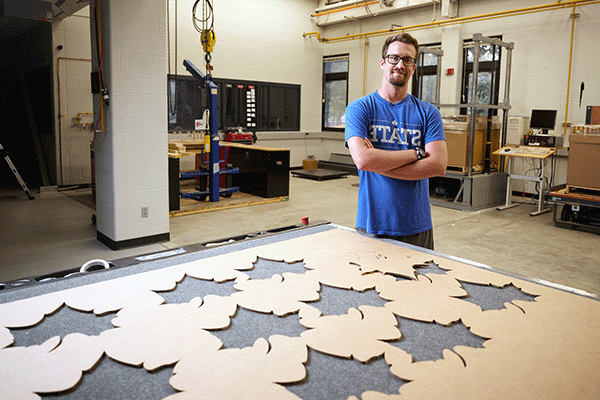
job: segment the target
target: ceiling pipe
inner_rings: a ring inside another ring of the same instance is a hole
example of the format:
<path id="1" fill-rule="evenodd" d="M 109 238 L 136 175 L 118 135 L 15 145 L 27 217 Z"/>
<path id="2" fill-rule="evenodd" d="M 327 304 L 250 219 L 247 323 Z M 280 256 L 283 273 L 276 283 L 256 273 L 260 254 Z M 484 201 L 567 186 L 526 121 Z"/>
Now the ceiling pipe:
<path id="1" fill-rule="evenodd" d="M 570 1 L 560 1 L 546 5 L 536 6 L 473 16 L 456 18 L 442 21 L 435 21 L 427 23 L 411 25 L 398 28 L 368 32 L 357 34 L 331 38 L 323 38 L 318 31 L 306 33 L 302 33 L 304 37 L 311 37 L 316 36 L 320 43 L 329 43 L 347 41 L 391 34 L 391 32 L 402 32 L 425 29 L 454 25 L 468 22 L 481 21 L 492 19 L 528 14 L 533 13 L 574 7 L 579 5 L 598 4 L 600 0 L 572 0 Z"/>
<path id="2" fill-rule="evenodd" d="M 372 1 L 364 3 L 352 5 L 353 6 L 348 6 L 332 10 L 325 11 L 319 12 L 316 13 L 311 15 L 311 17 L 317 17 L 325 15 L 339 12 L 344 11 L 351 9 L 358 8 L 365 6 L 372 5 L 379 3 L 380 3 L 380 0 L 375 0 L 377 1 Z"/>

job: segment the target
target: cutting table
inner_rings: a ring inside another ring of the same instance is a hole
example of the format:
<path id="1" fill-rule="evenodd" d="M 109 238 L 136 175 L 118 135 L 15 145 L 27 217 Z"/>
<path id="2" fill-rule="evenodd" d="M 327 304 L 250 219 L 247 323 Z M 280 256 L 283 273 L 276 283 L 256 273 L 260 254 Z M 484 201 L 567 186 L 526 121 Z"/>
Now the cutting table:
<path id="1" fill-rule="evenodd" d="M 0 291 L 0 398 L 35 398 L 36 394 L 59 399 L 142 398 L 146 399 L 239 398 L 284 399 L 561 398 L 596 399 L 600 394 L 600 302 L 594 298 L 497 271 L 491 267 L 393 241 L 372 239 L 350 229 L 325 222 L 306 226 L 290 227 L 111 262 L 112 268 Z"/>

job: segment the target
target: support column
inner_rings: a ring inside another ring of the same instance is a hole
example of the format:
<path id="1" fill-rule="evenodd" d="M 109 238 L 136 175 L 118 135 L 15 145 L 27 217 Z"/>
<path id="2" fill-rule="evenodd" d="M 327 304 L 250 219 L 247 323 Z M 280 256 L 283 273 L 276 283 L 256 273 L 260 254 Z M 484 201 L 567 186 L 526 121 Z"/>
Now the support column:
<path id="1" fill-rule="evenodd" d="M 101 94 L 94 94 L 94 117 L 96 121 L 103 112 L 103 126 L 99 122 L 95 136 L 95 155 L 97 238 L 113 250 L 169 240 L 168 160 L 167 111 L 166 9 L 163 0 L 99 0 L 100 26 L 98 35 L 94 21 L 94 2 L 90 3 L 93 70 L 98 71 L 99 60 L 96 50 L 96 36 L 101 43 L 101 58 L 103 87 L 108 88 L 109 105 L 101 106 Z"/>

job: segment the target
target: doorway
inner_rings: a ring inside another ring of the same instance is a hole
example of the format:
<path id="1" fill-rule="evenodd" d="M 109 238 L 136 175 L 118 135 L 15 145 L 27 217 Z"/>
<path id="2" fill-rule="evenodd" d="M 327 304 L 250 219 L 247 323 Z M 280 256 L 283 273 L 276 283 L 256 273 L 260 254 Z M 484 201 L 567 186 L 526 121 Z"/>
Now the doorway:
<path id="1" fill-rule="evenodd" d="M 4 18 L 0 27 L 0 45 L 3 50 L 0 54 L 0 117 L 5 127 L 0 132 L 0 141 L 22 178 L 30 188 L 56 184 L 56 156 L 54 134 L 52 60 L 52 28 L 50 22 L 13 18 Z M 18 188 L 19 184 L 16 178 L 10 171 L 4 160 L 0 160 L 0 188 Z"/>

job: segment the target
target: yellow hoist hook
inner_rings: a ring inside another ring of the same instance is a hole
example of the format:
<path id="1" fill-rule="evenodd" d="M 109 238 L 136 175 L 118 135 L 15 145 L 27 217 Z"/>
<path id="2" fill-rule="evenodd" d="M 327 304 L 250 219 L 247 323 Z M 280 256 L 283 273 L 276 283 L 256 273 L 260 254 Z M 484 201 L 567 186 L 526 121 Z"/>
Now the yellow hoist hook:
<path id="1" fill-rule="evenodd" d="M 210 53 L 213 52 L 216 41 L 216 36 L 214 30 L 210 29 L 208 30 L 203 30 L 201 33 L 201 42 L 206 55 L 205 54 L 206 68 L 207 70 L 212 71 L 213 69 L 211 62 L 212 58 Z"/>

